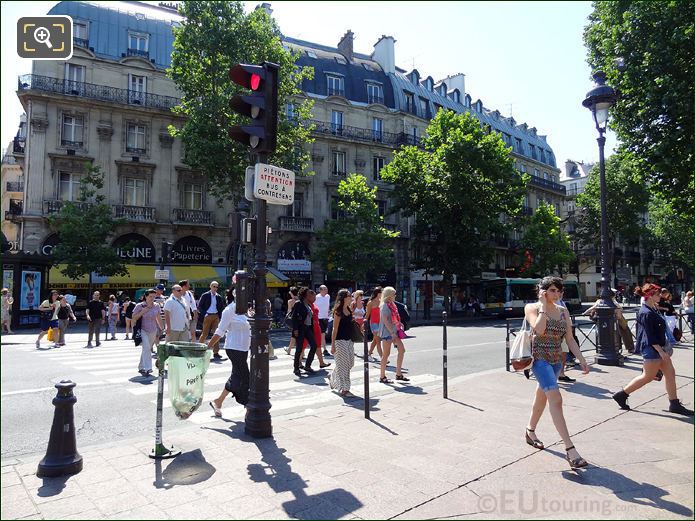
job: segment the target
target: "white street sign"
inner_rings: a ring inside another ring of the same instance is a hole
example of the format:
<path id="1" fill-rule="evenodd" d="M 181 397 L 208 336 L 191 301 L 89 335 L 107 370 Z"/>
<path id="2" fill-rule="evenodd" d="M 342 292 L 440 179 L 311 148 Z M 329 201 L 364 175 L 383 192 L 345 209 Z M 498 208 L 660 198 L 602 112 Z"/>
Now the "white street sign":
<path id="1" fill-rule="evenodd" d="M 255 167 L 254 189 L 253 194 L 254 198 L 265 200 L 270 204 L 281 205 L 292 205 L 294 201 L 295 179 L 295 174 L 293 171 L 266 164 L 258 163 Z"/>
<path id="2" fill-rule="evenodd" d="M 154 275 L 154 279 L 164 279 L 168 280 L 169 278 L 169 270 L 155 270 Z"/>

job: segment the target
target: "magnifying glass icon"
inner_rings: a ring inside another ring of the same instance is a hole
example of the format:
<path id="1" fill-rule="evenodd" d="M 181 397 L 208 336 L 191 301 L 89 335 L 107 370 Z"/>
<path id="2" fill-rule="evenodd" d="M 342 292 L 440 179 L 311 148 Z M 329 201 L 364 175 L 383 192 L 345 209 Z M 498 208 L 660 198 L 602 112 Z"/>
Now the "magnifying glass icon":
<path id="1" fill-rule="evenodd" d="M 53 47 L 50 41 L 50 33 L 45 27 L 41 26 L 34 30 L 34 37 L 37 42 L 44 44 L 50 49 Z"/>

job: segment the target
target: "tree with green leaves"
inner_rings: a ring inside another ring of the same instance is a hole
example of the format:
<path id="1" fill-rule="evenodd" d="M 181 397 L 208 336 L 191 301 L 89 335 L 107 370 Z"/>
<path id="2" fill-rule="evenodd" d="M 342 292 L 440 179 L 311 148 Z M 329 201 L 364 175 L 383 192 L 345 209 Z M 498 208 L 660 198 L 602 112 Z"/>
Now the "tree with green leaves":
<path id="1" fill-rule="evenodd" d="M 618 240 L 629 245 L 638 245 L 641 237 L 645 235 L 646 229 L 642 220 L 642 213 L 647 210 L 649 195 L 642 162 L 629 152 L 621 151 L 611 156 L 606 162 L 606 192 L 609 245 L 612 252 Z M 597 164 L 590 172 L 584 192 L 577 196 L 577 206 L 578 210 L 576 231 L 578 239 L 583 246 L 592 246 L 600 244 L 600 227 L 601 221 L 599 168 Z"/>
<path id="2" fill-rule="evenodd" d="M 556 272 L 556 268 L 562 275 L 563 267 L 571 262 L 574 256 L 568 235 L 561 230 L 560 219 L 556 214 L 552 205 L 544 203 L 539 205 L 526 227 L 521 241 L 522 247 L 530 252 L 531 263 L 527 270 L 536 276 L 542 277 Z"/>
<path id="3" fill-rule="evenodd" d="M 515 170 L 510 150 L 499 135 L 485 130 L 479 121 L 469 114 L 457 114 L 452 111 L 440 110 L 428 127 L 423 150 L 413 146 L 405 147 L 396 152 L 392 161 L 381 172 L 382 179 L 393 184 L 395 205 L 405 216 L 416 216 L 414 231 L 411 227 L 411 241 L 414 252 L 411 261 L 414 269 L 426 269 L 429 273 L 444 274 L 445 298 L 449 297 L 451 281 L 454 273 L 463 278 L 478 276 L 491 260 L 494 250 L 494 237 L 502 238 L 509 230 L 513 219 L 521 211 L 527 178 Z"/>
<path id="4" fill-rule="evenodd" d="M 114 232 L 116 227 L 125 223 L 125 219 L 114 219 L 111 205 L 106 204 L 104 195 L 97 193 L 103 188 L 104 175 L 98 166 L 89 166 L 80 181 L 79 195 L 77 201 L 64 201 L 59 211 L 49 217 L 49 225 L 58 235 L 61 241 L 52 249 L 52 256 L 55 264 L 63 265 L 60 270 L 62 274 L 74 280 L 89 274 L 89 288 L 91 292 L 92 273 L 102 276 L 129 275 L 125 260 L 118 255 L 117 250 L 111 246 L 108 239 Z"/>
<path id="5" fill-rule="evenodd" d="M 682 267 L 690 276 L 695 265 L 695 244 L 693 240 L 695 228 L 695 213 L 676 213 L 671 202 L 659 196 L 654 196 L 649 204 L 649 222 L 647 226 L 650 233 L 647 242 L 648 247 L 653 250 L 658 250 L 661 260 L 670 271 Z"/>
<path id="6" fill-rule="evenodd" d="M 282 108 L 299 93 L 303 79 L 313 77 L 313 68 L 297 67 L 295 63 L 299 55 L 282 47 L 280 30 L 274 21 L 262 7 L 245 14 L 242 2 L 212 1 L 183 1 L 178 10 L 184 18 L 174 30 L 175 40 L 171 68 L 167 71 L 182 94 L 181 104 L 173 110 L 183 117 L 180 128 L 170 127 L 172 134 L 181 138 L 184 147 L 186 164 L 204 174 L 209 180 L 212 194 L 222 199 L 237 195 L 243 190 L 245 169 L 249 162 L 248 151 L 246 147 L 230 138 L 227 131 L 231 125 L 248 123 L 230 108 L 229 101 L 240 89 L 228 77 L 229 69 L 238 63 L 260 64 L 265 61 L 279 64 L 279 84 L 278 107 Z M 284 110 L 279 110 L 277 150 L 269 159 L 272 164 L 302 171 L 308 162 L 308 153 L 304 151 L 303 145 L 311 142 L 309 126 L 304 123 L 310 116 L 311 102 L 306 100 L 301 102 L 294 101 L 293 117 L 289 120 Z"/>
<path id="7" fill-rule="evenodd" d="M 649 183 L 661 193 L 663 199 L 671 201 L 675 212 L 688 214 L 695 205 L 695 155 L 693 137 L 695 133 L 695 35 L 695 3 L 671 0 L 654 2 L 633 0 L 596 1 L 583 37 L 588 51 L 588 63 L 593 69 L 607 72 L 607 82 L 620 93 L 609 123 L 621 142 L 642 161 Z"/>
<path id="8" fill-rule="evenodd" d="M 317 240 L 312 259 L 321 263 L 330 277 L 351 280 L 361 283 L 367 282 L 367 273 L 386 271 L 394 266 L 394 251 L 392 239 L 398 238 L 399 232 L 390 231 L 384 227 L 383 218 L 379 214 L 378 206 L 376 200 L 377 187 L 370 187 L 365 177 L 358 174 L 350 174 L 338 184 L 338 219 L 326 221 L 325 227 L 317 233 Z"/>

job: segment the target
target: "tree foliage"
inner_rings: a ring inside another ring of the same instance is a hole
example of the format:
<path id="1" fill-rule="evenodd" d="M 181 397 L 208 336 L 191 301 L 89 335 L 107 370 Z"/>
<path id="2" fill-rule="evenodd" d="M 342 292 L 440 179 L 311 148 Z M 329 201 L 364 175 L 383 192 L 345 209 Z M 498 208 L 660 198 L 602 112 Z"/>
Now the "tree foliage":
<path id="1" fill-rule="evenodd" d="M 261 7 L 245 14 L 242 2 L 212 1 L 183 1 L 178 9 L 184 17 L 180 26 L 174 29 L 175 40 L 171 67 L 168 72 L 182 94 L 181 104 L 174 111 L 184 117 L 180 127 L 170 126 L 172 134 L 181 138 L 184 147 L 186 164 L 204 173 L 210 181 L 210 190 L 217 197 L 228 197 L 243 190 L 244 171 L 249 162 L 248 149 L 230 138 L 227 131 L 231 125 L 249 123 L 229 108 L 229 101 L 241 89 L 228 78 L 228 70 L 237 63 L 259 64 L 268 61 L 280 65 L 278 107 L 282 109 L 291 98 L 298 94 L 303 79 L 313 77 L 313 68 L 295 66 L 298 54 L 283 48 L 280 38 L 280 32 L 274 20 Z M 310 117 L 311 101 L 294 103 L 294 116 L 290 121 L 284 111 L 279 109 L 277 151 L 269 160 L 273 164 L 302 172 L 308 161 L 308 155 L 302 148 L 305 143 L 311 142 L 309 127 L 303 123 Z"/>
<path id="2" fill-rule="evenodd" d="M 646 231 L 641 214 L 647 210 L 649 198 L 649 191 L 645 184 L 644 169 L 641 162 L 628 152 L 620 152 L 611 156 L 606 162 L 607 214 L 609 242 L 614 245 L 618 238 L 627 244 L 636 245 Z M 600 244 L 601 234 L 600 181 L 599 164 L 592 168 L 583 193 L 577 196 L 578 213 L 576 231 L 578 240 L 585 246 L 595 246 Z"/>
<path id="3" fill-rule="evenodd" d="M 531 257 L 531 263 L 527 270 L 538 276 L 544 276 L 555 273 L 556 268 L 561 272 L 563 267 L 572 261 L 574 256 L 568 235 L 561 230 L 560 219 L 556 214 L 552 205 L 543 202 L 536 210 L 524 232 L 521 243 L 524 248 L 530 251 Z"/>
<path id="4" fill-rule="evenodd" d="M 649 220 L 648 227 L 650 234 L 648 242 L 649 247 L 658 251 L 662 260 L 668 269 L 684 268 L 692 272 L 695 266 L 695 243 L 693 239 L 695 228 L 695 213 L 676 213 L 671 202 L 661 197 L 654 197 L 649 203 Z"/>
<path id="5" fill-rule="evenodd" d="M 428 127 L 423 150 L 412 146 L 403 148 L 396 152 L 392 161 L 381 172 L 382 179 L 395 185 L 394 197 L 396 205 L 405 215 L 416 216 L 414 231 L 411 227 L 411 239 L 415 252 L 412 258 L 413 267 L 444 275 L 447 285 L 454 273 L 463 278 L 476 275 L 491 261 L 494 248 L 494 237 L 500 237 L 508 231 L 509 225 L 505 222 L 517 215 L 522 205 L 526 181 L 514 168 L 509 149 L 498 134 L 484 131 L 479 121 L 469 114 L 457 114 L 451 111 L 440 110 Z"/>
<path id="6" fill-rule="evenodd" d="M 695 133 L 695 44 L 695 3 L 671 0 L 654 2 L 630 0 L 615 1 L 595 1 L 589 24 L 585 29 L 584 38 L 588 51 L 588 63 L 594 70 L 601 69 L 607 73 L 608 81 L 620 94 L 609 122 L 621 142 L 643 162 L 650 184 L 661 193 L 663 199 L 672 201 L 674 212 L 689 213 L 695 204 L 695 155 L 693 137 Z M 619 67 L 618 58 L 622 58 L 624 65 Z"/>
<path id="7" fill-rule="evenodd" d="M 383 219 L 379 214 L 376 198 L 377 187 L 369 187 L 365 177 L 358 174 L 351 174 L 338 185 L 338 203 L 339 219 L 326 221 L 325 228 L 317 233 L 317 245 L 311 258 L 321 263 L 331 277 L 360 282 L 366 282 L 367 274 L 374 272 L 383 272 L 393 267 L 394 260 L 392 239 L 396 238 L 400 233 L 389 231 L 384 227 Z"/>
<path id="8" fill-rule="evenodd" d="M 61 273 L 74 280 L 86 275 L 91 276 L 92 272 L 102 276 L 125 275 L 129 273 L 124 261 L 107 240 L 113 233 L 118 225 L 124 224 L 125 220 L 113 218 L 111 206 L 104 203 L 105 197 L 97 192 L 103 188 L 104 175 L 98 166 L 90 166 L 80 182 L 80 190 L 77 202 L 67 201 L 63 202 L 60 211 L 50 216 L 49 223 L 52 229 L 58 233 L 61 241 L 53 248 L 52 255 L 55 264 L 62 264 Z"/>

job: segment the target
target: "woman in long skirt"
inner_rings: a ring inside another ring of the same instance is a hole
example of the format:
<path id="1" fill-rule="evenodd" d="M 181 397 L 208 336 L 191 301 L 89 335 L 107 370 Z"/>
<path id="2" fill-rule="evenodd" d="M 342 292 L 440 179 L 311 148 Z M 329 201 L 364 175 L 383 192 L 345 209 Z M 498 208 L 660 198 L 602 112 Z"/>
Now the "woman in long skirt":
<path id="1" fill-rule="evenodd" d="M 330 378 L 330 388 L 338 391 L 341 396 L 354 396 L 350 391 L 350 372 L 354 365 L 354 344 L 352 340 L 353 323 L 352 302 L 352 297 L 348 289 L 342 289 L 338 292 L 333 312 L 333 322 L 331 354 L 334 355 L 336 364 Z"/>
<path id="2" fill-rule="evenodd" d="M 219 396 L 215 399 L 209 402 L 214 412 L 215 417 L 222 417 L 221 407 L 226 397 L 231 393 L 239 404 L 246 405 L 249 397 L 249 376 L 248 355 L 250 344 L 250 328 L 246 314 L 237 314 L 234 299 L 234 291 L 231 287 L 226 294 L 228 306 L 223 310 L 218 327 L 208 344 L 209 349 L 214 348 L 222 337 L 226 335 L 225 348 L 226 353 L 232 364 L 232 371 L 230 376 Z"/>

